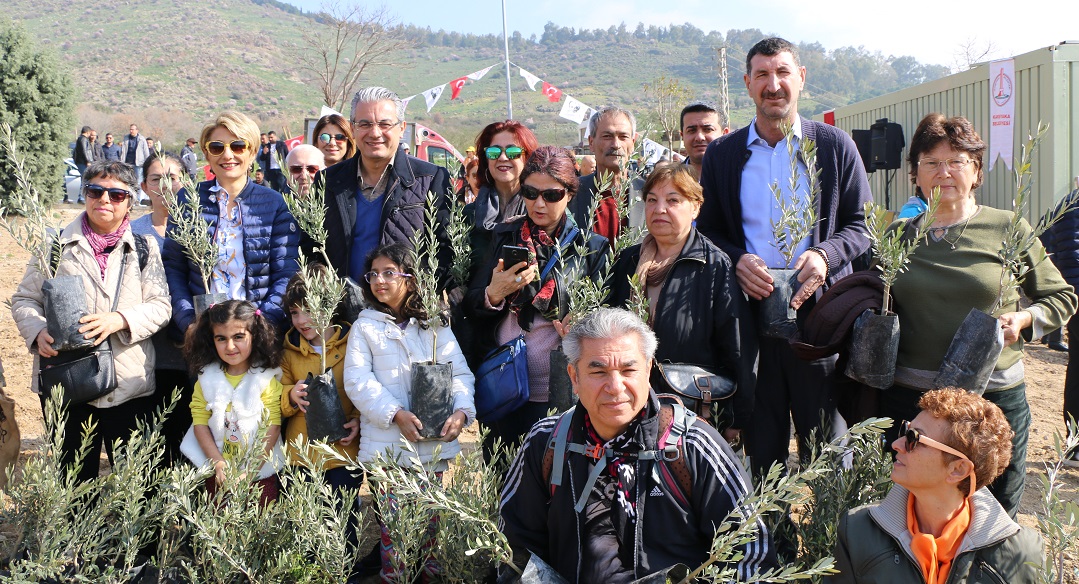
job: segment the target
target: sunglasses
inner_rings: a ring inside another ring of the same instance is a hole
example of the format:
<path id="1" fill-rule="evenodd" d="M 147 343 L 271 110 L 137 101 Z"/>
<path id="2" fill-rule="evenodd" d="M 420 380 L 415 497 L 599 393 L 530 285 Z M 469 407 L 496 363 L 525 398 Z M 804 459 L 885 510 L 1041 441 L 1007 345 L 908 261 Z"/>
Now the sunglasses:
<path id="1" fill-rule="evenodd" d="M 331 141 L 335 141 L 341 143 L 346 141 L 347 139 L 346 135 L 340 133 L 336 134 L 324 133 L 320 133 L 318 138 L 322 143 L 327 144 L 331 143 Z"/>
<path id="2" fill-rule="evenodd" d="M 542 196 L 545 201 L 549 203 L 556 203 L 562 200 L 566 196 L 567 192 L 565 188 L 556 188 L 540 190 L 528 185 L 522 185 L 521 190 L 521 196 L 528 200 L 535 200 Z"/>
<path id="3" fill-rule="evenodd" d="M 107 193 L 111 202 L 116 204 L 124 202 L 132 194 L 128 190 L 117 188 L 108 188 L 98 185 L 89 184 L 84 187 L 84 193 L 87 198 L 94 199 L 100 199 Z"/>
<path id="4" fill-rule="evenodd" d="M 963 460 L 970 462 L 973 468 L 973 462 L 965 455 L 957 450 L 931 438 L 922 434 L 919 430 L 911 427 L 909 421 L 902 421 L 900 425 L 900 434 L 905 440 L 905 448 L 908 453 L 913 451 L 920 443 L 943 452 L 951 454 Z M 976 478 L 973 470 L 969 476 L 970 480 L 970 492 L 969 496 L 973 496 L 976 489 Z"/>
<path id="5" fill-rule="evenodd" d="M 523 148 L 513 145 L 505 147 L 497 146 L 490 146 L 484 149 L 486 157 L 490 160 L 496 160 L 504 153 L 509 160 L 518 159 L 523 153 Z"/>
<path id="6" fill-rule="evenodd" d="M 244 153 L 249 147 L 248 141 L 242 139 L 238 139 L 227 143 L 220 141 L 212 141 L 205 144 L 205 149 L 208 154 L 215 156 L 219 156 L 224 153 L 226 147 L 230 148 L 234 154 L 240 155 Z"/>
<path id="7" fill-rule="evenodd" d="M 291 173 L 297 174 L 305 170 L 309 174 L 317 174 L 321 170 L 318 166 L 314 165 L 293 165 L 288 167 Z"/>
<path id="8" fill-rule="evenodd" d="M 412 275 L 392 270 L 386 270 L 382 272 L 371 271 L 364 274 L 364 278 L 368 283 L 372 283 L 376 280 L 380 278 L 384 281 L 388 282 L 393 281 L 397 278 L 411 278 Z"/>

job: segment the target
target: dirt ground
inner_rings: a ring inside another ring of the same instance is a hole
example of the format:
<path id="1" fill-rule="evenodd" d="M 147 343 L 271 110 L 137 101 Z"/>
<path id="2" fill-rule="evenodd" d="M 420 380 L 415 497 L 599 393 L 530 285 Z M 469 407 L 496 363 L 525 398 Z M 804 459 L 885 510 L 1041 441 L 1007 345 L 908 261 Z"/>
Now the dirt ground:
<path id="1" fill-rule="evenodd" d="M 1033 418 L 1027 465 L 1027 485 L 1020 511 L 1020 523 L 1036 528 L 1036 515 L 1041 507 L 1042 490 L 1040 477 L 1045 476 L 1045 465 L 1056 460 L 1053 447 L 1055 434 L 1063 435 L 1065 427 L 1062 418 L 1062 400 L 1067 354 L 1053 351 L 1038 343 L 1027 346 L 1026 369 L 1027 391 Z M 43 420 L 37 396 L 30 392 L 31 357 L 10 316 L 9 310 L 4 310 L 0 317 L 0 350 L 7 381 L 7 394 L 16 401 L 16 418 L 22 433 L 21 460 L 35 453 L 40 449 L 43 432 Z M 25 270 L 28 254 L 16 245 L 7 232 L 0 234 L 0 299 L 9 300 Z M 1079 470 L 1065 470 L 1063 496 L 1079 501 Z M 64 205 L 60 211 L 65 224 L 74 218 L 80 209 L 72 205 Z M 461 437 L 466 446 L 475 446 L 476 435 L 474 426 Z M 1079 568 L 1079 558 L 1073 556 L 1069 561 L 1073 571 Z M 1064 582 L 1079 584 L 1079 579 L 1073 578 Z M 135 212 L 136 216 L 146 212 L 144 208 Z"/>

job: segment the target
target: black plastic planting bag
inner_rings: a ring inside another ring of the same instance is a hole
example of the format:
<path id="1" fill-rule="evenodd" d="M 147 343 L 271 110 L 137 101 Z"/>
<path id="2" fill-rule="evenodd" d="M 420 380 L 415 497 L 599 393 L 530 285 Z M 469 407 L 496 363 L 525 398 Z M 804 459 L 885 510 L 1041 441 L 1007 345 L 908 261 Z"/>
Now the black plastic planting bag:
<path id="1" fill-rule="evenodd" d="M 337 389 L 332 369 L 320 375 L 314 377 L 310 372 L 305 380 L 308 404 L 305 416 L 309 440 L 320 440 L 330 443 L 343 439 L 348 435 L 348 431 L 343 427 L 347 421 Z"/>
<path id="2" fill-rule="evenodd" d="M 769 338 L 786 339 L 792 338 L 797 331 L 797 311 L 789 306 L 795 289 L 799 287 L 797 279 L 798 270 L 768 268 L 769 273 L 773 279 L 773 290 L 771 294 L 760 301 L 760 313 L 759 328 L 761 335 Z"/>
<path id="3" fill-rule="evenodd" d="M 997 318 L 976 309 L 972 309 L 956 332 L 935 378 L 934 387 L 939 388 L 954 387 L 967 390 L 979 395 L 983 394 L 1000 355 L 1004 347 L 1003 331 Z"/>
<path id="4" fill-rule="evenodd" d="M 881 315 L 871 310 L 866 310 L 856 320 L 852 328 L 848 363 L 845 373 L 850 378 L 871 387 L 879 389 L 889 389 L 893 384 L 900 334 L 900 324 L 896 314 Z"/>
<path id="5" fill-rule="evenodd" d="M 209 294 L 202 294 L 193 296 L 192 300 L 196 319 L 203 313 L 215 304 L 224 302 L 228 300 L 228 295 L 224 293 L 211 293 Z"/>
<path id="6" fill-rule="evenodd" d="M 573 393 L 572 383 L 568 373 L 568 359 L 562 350 L 557 349 L 550 351 L 549 400 L 549 407 L 554 409 L 559 413 L 563 412 L 574 406 L 576 402 L 576 398 Z"/>
<path id="7" fill-rule="evenodd" d="M 453 372 L 451 363 L 413 363 L 411 377 L 411 410 L 421 422 L 422 426 L 420 433 L 421 439 L 431 439 L 438 440 L 444 424 L 454 411 L 454 404 L 451 391 Z"/>
<path id="8" fill-rule="evenodd" d="M 87 295 L 82 277 L 78 275 L 64 275 L 45 280 L 42 285 L 43 304 L 48 333 L 53 338 L 52 349 L 61 352 L 81 349 L 93 346 L 93 339 L 87 339 L 77 330 L 82 326 L 79 321 L 89 314 L 86 307 Z"/>

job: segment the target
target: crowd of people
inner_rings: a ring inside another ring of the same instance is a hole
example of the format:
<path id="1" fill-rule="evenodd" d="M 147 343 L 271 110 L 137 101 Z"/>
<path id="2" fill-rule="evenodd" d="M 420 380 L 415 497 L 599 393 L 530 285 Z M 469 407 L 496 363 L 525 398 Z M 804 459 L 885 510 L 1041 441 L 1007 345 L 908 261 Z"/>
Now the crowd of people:
<path id="1" fill-rule="evenodd" d="M 165 427 L 169 463 L 205 466 L 208 490 L 221 489 L 227 468 L 251 448 L 265 452 L 257 476 L 264 503 L 276 499 L 281 466 L 314 460 L 334 488 L 356 488 L 364 473 L 338 460 L 301 456 L 292 440 L 307 433 L 310 377 L 331 369 L 346 421 L 332 447 L 342 458 L 366 465 L 413 456 L 430 472 L 443 473 L 460 450 L 457 438 L 477 418 L 490 429 L 482 448 L 490 462 L 500 442 L 513 458 L 503 476 L 500 524 L 522 569 L 532 553 L 571 582 L 628 582 L 680 564 L 700 565 L 728 514 L 740 512 L 755 483 L 773 465 L 787 465 L 792 419 L 800 456 L 842 434 L 858 418 L 840 403 L 840 385 L 850 390 L 834 351 L 805 358 L 786 339 L 763 335 L 757 324 L 761 302 L 777 291 L 770 268 L 799 270 L 789 305 L 802 325 L 825 292 L 853 273 L 870 248 L 863 207 L 873 197 L 854 141 L 841 130 L 799 116 L 797 102 L 807 74 L 792 43 L 769 37 L 749 50 L 744 80 L 757 112 L 747 127 L 724 134 L 715 106 L 696 101 L 681 111 L 686 160 L 660 163 L 645 176 L 628 171 L 638 137 L 634 113 L 618 106 L 601 107 L 588 122 L 589 157 L 579 160 L 566 148 L 543 144 L 529 128 L 513 119 L 488 124 L 470 147 L 459 190 L 446 169 L 410 156 L 402 146 L 405 102 L 385 87 L 365 87 L 353 97 L 349 116 L 325 115 L 314 128 L 315 144 L 289 148 L 241 112 L 223 112 L 176 156 L 154 151 L 133 124 L 123 142 L 96 147 L 94 129 L 84 128 L 76 147 L 85 211 L 59 234 L 60 254 L 53 273 L 83 278 L 88 310 L 77 332 L 99 344 L 110 342 L 116 367 L 116 388 L 98 399 L 70 405 L 62 459 L 74 464 L 81 425 L 91 417 L 99 422 L 78 479 L 97 477 L 100 447 L 122 438 L 180 387 L 181 400 Z M 961 319 L 972 308 L 992 312 L 1002 268 L 995 249 L 1010 214 L 978 204 L 985 144 L 966 118 L 929 114 L 913 134 L 907 160 L 918 193 L 941 192 L 935 224 L 892 290 L 902 324 L 894 387 L 874 393 L 875 412 L 897 420 L 888 442 L 896 454 L 891 493 L 880 504 L 852 511 L 840 526 L 837 582 L 955 581 L 955 573 L 989 569 L 1008 582 L 1031 582 L 1041 555 L 1037 536 L 1014 522 L 1022 492 L 1030 414 L 1023 377 L 1023 343 L 1065 325 L 1076 311 L 1076 293 L 1038 243 L 1022 260 L 1030 269 L 1020 292 L 1010 290 L 995 313 L 1006 344 L 983 396 L 958 388 L 936 389 L 933 379 Z M 306 196 L 318 188 L 325 196 L 326 262 L 313 272 L 347 278 L 361 289 L 365 306 L 348 320 L 340 310 L 330 330 L 319 330 L 310 317 L 308 282 L 297 272 L 299 251 L 315 247 L 284 203 L 283 190 Z M 781 213 L 769 186 L 776 184 L 797 202 L 810 199 L 801 139 L 813 140 L 819 174 L 819 221 L 788 260 L 777 251 L 773 224 Z M 48 274 L 32 262 L 12 300 L 12 314 L 36 362 L 55 357 L 42 289 Z M 792 559 L 796 544 L 781 527 L 789 517 L 759 519 L 736 567 L 743 579 Z M 196 197 L 218 258 L 207 275 L 172 235 L 178 224 L 162 201 L 167 188 L 182 202 Z M 432 192 L 438 275 L 453 323 L 425 309 L 411 239 L 424 225 Z M 432 430 L 420 420 L 411 371 L 421 362 L 452 363 L 446 416 Z M 464 203 L 474 269 L 463 282 L 451 276 L 450 217 L 456 196 Z M 389 582 L 401 571 L 392 535 L 383 521 L 380 543 L 354 570 L 357 577 L 372 566 Z M 177 186 L 199 148 L 213 176 L 189 192 Z M 601 308 L 579 313 L 581 286 L 602 290 Z M 140 188 L 150 197 L 152 212 L 131 222 L 130 209 Z M 394 513 L 393 492 L 374 487 L 378 512 Z M 485 402 L 511 394 L 516 401 L 492 414 Z M 564 412 L 559 391 L 567 383 L 577 406 Z M 425 562 L 425 578 L 438 579 L 439 566 Z"/>

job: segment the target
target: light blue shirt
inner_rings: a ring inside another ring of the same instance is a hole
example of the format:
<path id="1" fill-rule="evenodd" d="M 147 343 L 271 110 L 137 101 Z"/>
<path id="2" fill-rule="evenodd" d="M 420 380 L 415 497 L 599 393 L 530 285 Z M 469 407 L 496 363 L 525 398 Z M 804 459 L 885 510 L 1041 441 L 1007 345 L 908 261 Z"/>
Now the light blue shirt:
<path id="1" fill-rule="evenodd" d="M 743 169 L 741 177 L 740 198 L 742 210 L 742 219 L 747 251 L 762 258 L 770 268 L 784 268 L 784 259 L 774 244 L 772 222 L 781 219 L 780 207 L 772 193 L 771 186 L 777 183 L 789 205 L 792 195 L 789 188 L 790 166 L 786 139 L 782 140 L 773 148 L 756 131 L 754 118 L 749 127 L 747 143 L 750 156 Z M 799 177 L 797 191 L 795 195 L 798 207 L 804 206 L 808 196 L 808 185 L 805 175 L 807 171 L 805 164 L 798 161 Z M 811 235 L 798 243 L 792 258 L 792 263 L 810 247 Z M 797 142 L 802 136 L 800 117 L 796 115 L 794 119 L 795 153 L 800 149 Z"/>

